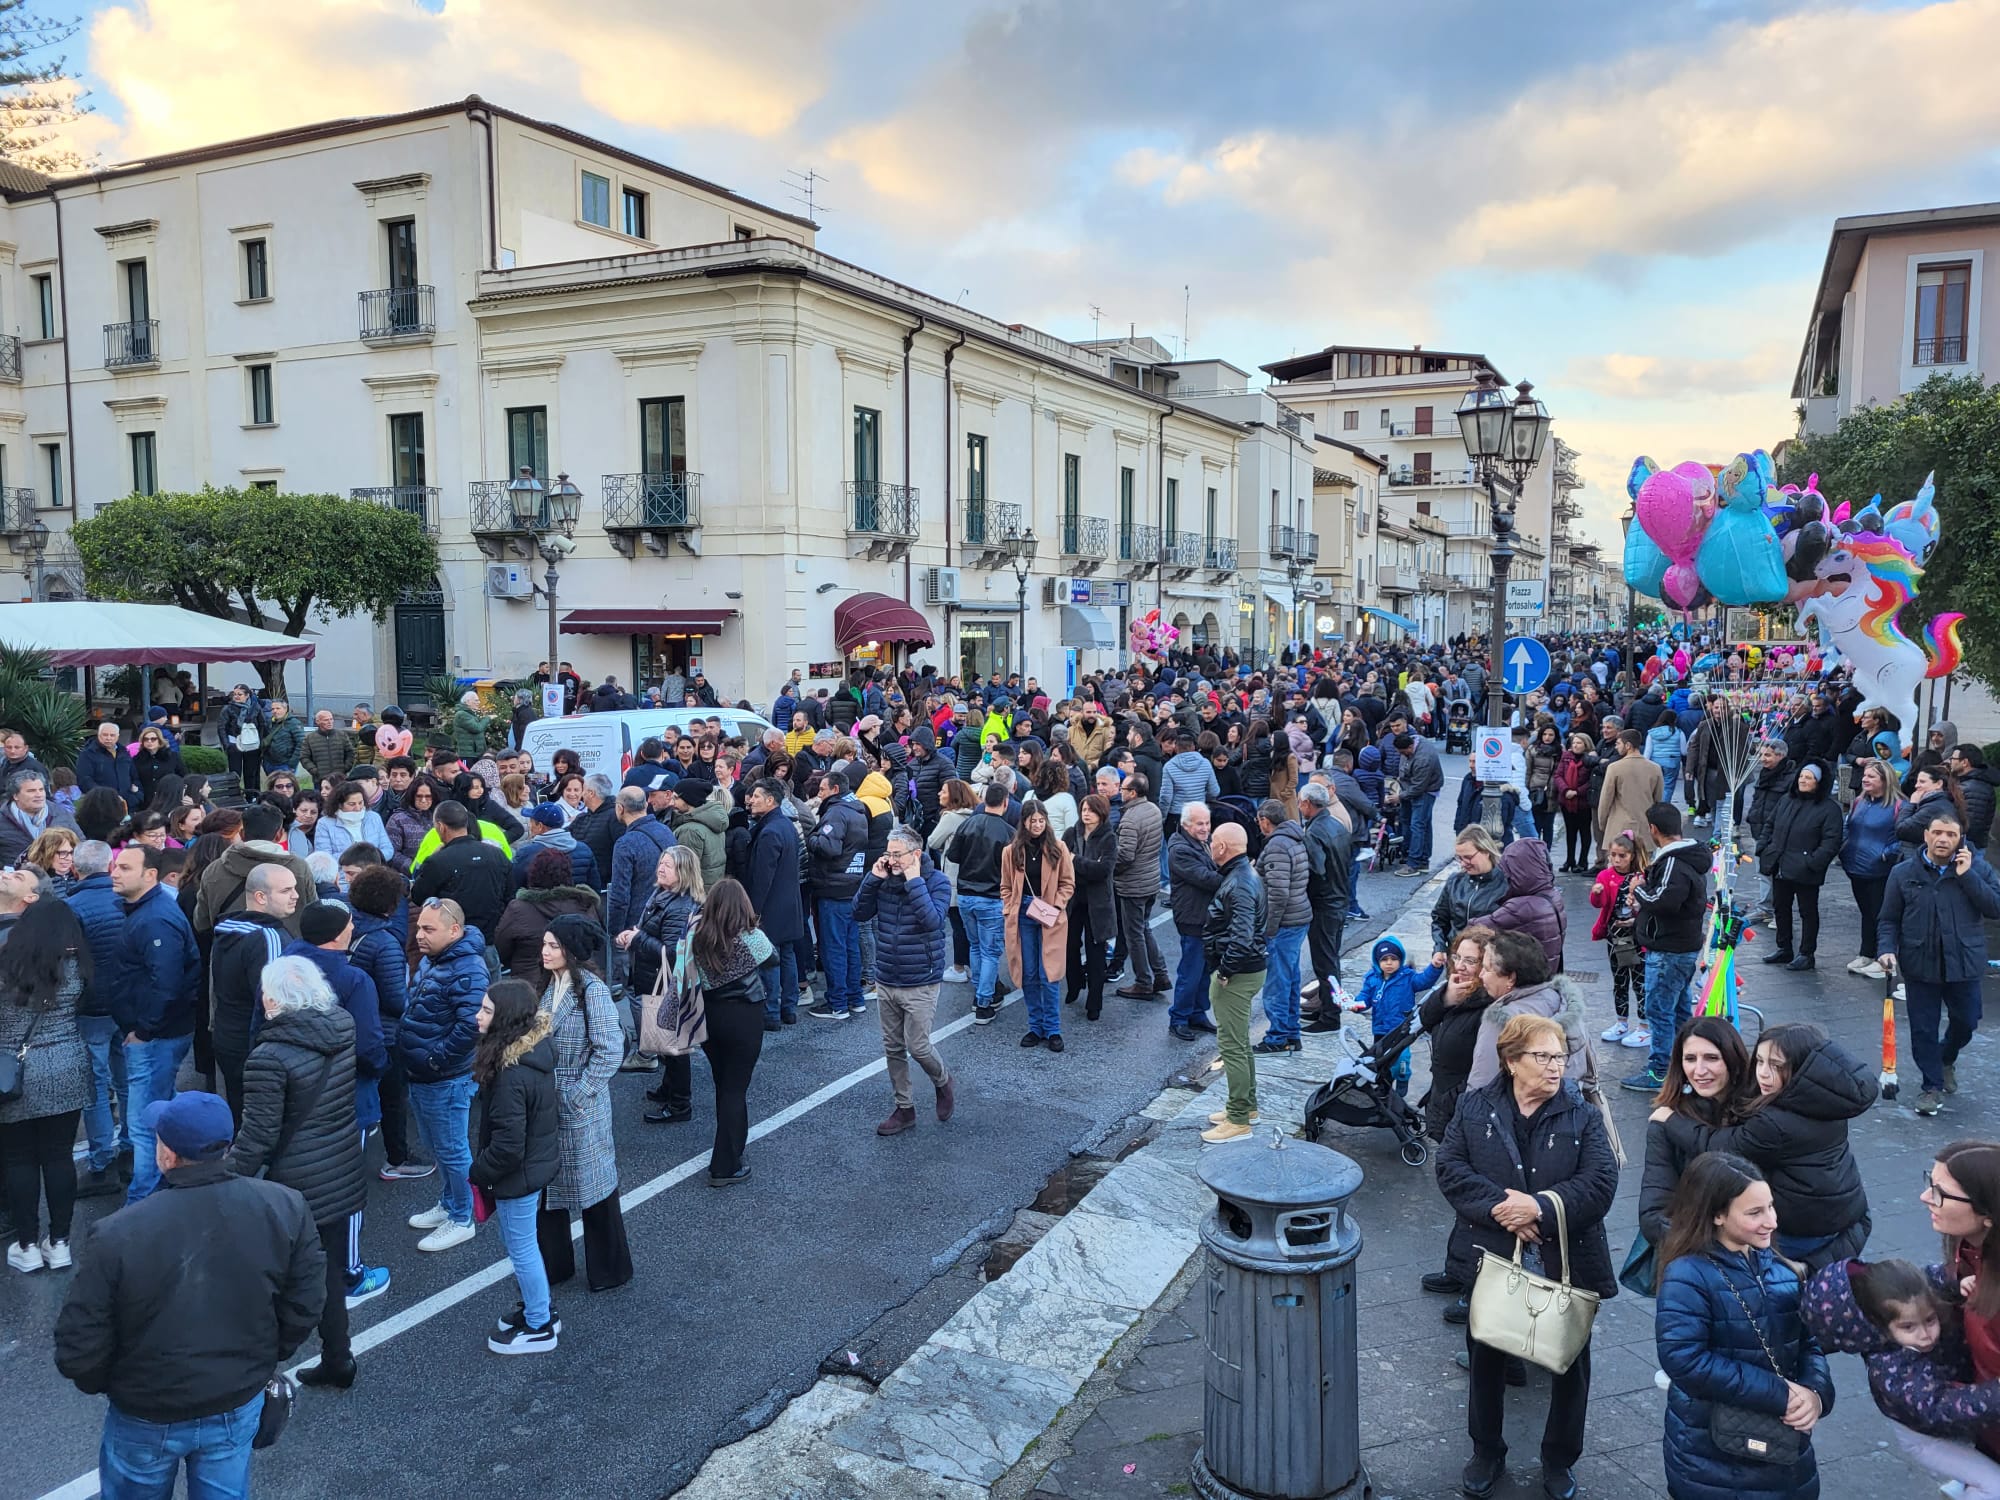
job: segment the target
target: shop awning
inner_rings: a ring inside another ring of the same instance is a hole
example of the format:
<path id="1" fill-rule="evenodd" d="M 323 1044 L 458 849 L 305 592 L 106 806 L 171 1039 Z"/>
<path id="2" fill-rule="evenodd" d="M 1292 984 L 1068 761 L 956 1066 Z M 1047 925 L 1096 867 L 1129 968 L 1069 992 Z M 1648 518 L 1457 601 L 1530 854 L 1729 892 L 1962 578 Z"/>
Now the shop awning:
<path id="1" fill-rule="evenodd" d="M 1422 627 L 1419 622 L 1394 612 L 1372 607 L 1363 607 L 1362 613 L 1376 618 L 1384 622 L 1398 627 L 1412 634 L 1419 633 Z"/>
<path id="2" fill-rule="evenodd" d="M 1061 641 L 1065 647 L 1109 650 L 1117 648 L 1118 642 L 1115 627 L 1102 610 L 1091 606 L 1063 605 L 1061 609 Z"/>
<path id="3" fill-rule="evenodd" d="M 0 642 L 18 648 L 47 652 L 55 666 L 84 667 L 157 666 L 312 659 L 316 653 L 316 643 L 173 606 L 79 601 L 8 604 L 0 607 Z"/>
<path id="4" fill-rule="evenodd" d="M 871 641 L 926 646 L 935 644 L 931 626 L 919 610 L 906 602 L 883 594 L 870 592 L 858 594 L 839 603 L 834 610 L 834 639 L 837 650 L 845 653 Z"/>
<path id="5" fill-rule="evenodd" d="M 586 609 L 568 612 L 559 622 L 560 632 L 571 634 L 646 635 L 713 635 L 721 633 L 725 623 L 738 613 L 733 610 L 648 609 Z"/>

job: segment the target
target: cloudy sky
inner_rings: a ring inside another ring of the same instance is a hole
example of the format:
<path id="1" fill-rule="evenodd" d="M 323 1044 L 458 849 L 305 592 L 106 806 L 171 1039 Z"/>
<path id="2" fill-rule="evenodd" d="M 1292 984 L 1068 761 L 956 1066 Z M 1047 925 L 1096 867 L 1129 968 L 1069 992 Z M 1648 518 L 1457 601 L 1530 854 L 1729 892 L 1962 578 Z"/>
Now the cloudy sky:
<path id="1" fill-rule="evenodd" d="M 1791 434 L 1788 386 L 1833 216 L 2000 198 L 2000 97 L 1974 63 L 2000 57 L 2000 0 L 1812 4 L 1791 0 L 1555 0 L 1491 7 L 1444 0 L 721 0 L 101 0 L 84 2 L 84 32 L 70 47 L 98 110 L 87 139 L 108 161 L 323 118 L 396 110 L 476 93 L 632 146 L 783 207 L 788 169 L 822 171 L 823 248 L 984 312 L 1076 338 L 1131 326 L 1176 342 L 1188 308 L 1188 349 L 1249 367 L 1337 341 L 1484 351 L 1511 379 L 1532 378 L 1584 459 L 1588 530 L 1611 539 L 1631 457 L 1722 459 Z"/>

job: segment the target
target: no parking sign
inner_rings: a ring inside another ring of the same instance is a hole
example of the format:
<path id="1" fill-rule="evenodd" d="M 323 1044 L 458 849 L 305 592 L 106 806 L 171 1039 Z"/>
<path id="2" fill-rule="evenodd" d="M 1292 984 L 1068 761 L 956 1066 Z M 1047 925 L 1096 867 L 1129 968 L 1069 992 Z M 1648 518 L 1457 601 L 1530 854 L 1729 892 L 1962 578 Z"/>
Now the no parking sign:
<path id="1" fill-rule="evenodd" d="M 1474 750 L 1474 779 L 1483 782 L 1506 781 L 1508 772 L 1508 733 L 1505 729 L 1483 728 L 1476 735 Z"/>

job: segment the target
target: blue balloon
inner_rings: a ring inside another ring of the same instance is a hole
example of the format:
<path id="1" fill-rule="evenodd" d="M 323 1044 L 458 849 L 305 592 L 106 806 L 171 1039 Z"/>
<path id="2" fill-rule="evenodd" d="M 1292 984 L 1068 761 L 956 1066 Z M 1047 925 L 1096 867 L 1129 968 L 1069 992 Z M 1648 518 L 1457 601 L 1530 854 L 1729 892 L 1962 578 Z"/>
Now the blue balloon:
<path id="1" fill-rule="evenodd" d="M 1786 560 L 1780 539 L 1764 509 L 1768 492 L 1763 469 L 1751 455 L 1742 455 L 1722 474 L 1718 492 L 1722 504 L 1706 531 L 1696 557 L 1696 570 L 1703 587 L 1724 604 L 1741 607 L 1784 599 L 1787 591 Z"/>
<path id="2" fill-rule="evenodd" d="M 1625 540 L 1623 568 L 1626 585 L 1638 593 L 1654 598 L 1661 598 L 1665 575 L 1671 565 L 1670 560 L 1661 548 L 1635 523 L 1630 528 Z"/>

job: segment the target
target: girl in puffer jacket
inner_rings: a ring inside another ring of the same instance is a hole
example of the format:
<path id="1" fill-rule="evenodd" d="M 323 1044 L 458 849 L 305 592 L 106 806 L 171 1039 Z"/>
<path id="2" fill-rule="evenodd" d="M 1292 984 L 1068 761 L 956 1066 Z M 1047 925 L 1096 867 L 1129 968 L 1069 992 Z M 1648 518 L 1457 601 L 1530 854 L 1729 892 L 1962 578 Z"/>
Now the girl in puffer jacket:
<path id="1" fill-rule="evenodd" d="M 1976 1381 L 1959 1310 L 1946 1301 L 1921 1269 L 1907 1261 L 1838 1260 L 1824 1267 L 1809 1281 L 1805 1311 L 1808 1326 L 1825 1349 L 1864 1357 L 1872 1396 L 1910 1459 L 1942 1481 L 1958 1480 L 1964 1485 L 1961 1500 L 2000 1500 L 2000 1465 L 1973 1445 L 1983 1432 L 2000 1425 L 2000 1381 Z"/>
<path id="2" fill-rule="evenodd" d="M 1636 1014 L 1639 1040 L 1628 1043 L 1635 1048 L 1651 1044 L 1645 1009 L 1644 955 L 1636 940 L 1636 891 L 1646 872 L 1646 857 L 1629 835 L 1619 834 L 1607 845 L 1608 864 L 1594 882 L 1589 900 L 1599 913 L 1592 931 L 1593 940 L 1606 943 L 1617 1020 L 1599 1038 L 1606 1042 L 1624 1042 L 1635 1033 L 1632 1020 Z"/>

